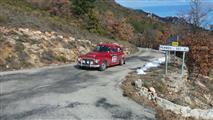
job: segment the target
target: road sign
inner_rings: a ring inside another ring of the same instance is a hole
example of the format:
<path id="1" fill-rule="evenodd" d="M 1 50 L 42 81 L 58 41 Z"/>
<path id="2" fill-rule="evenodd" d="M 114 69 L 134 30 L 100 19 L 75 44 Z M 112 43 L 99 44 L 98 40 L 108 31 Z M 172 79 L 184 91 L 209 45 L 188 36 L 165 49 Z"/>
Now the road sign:
<path id="1" fill-rule="evenodd" d="M 161 51 L 165 51 L 165 74 L 167 74 L 168 64 L 168 54 L 170 51 L 174 51 L 177 52 L 175 51 L 183 52 L 183 58 L 181 72 L 181 77 L 183 78 L 184 65 L 185 61 L 184 63 L 185 57 L 185 52 L 188 52 L 189 50 L 189 48 L 188 47 L 178 46 L 172 46 L 164 45 L 160 45 L 159 50 Z"/>
<path id="2" fill-rule="evenodd" d="M 172 42 L 172 46 L 176 47 L 177 46 L 180 44 L 177 42 Z"/>
<path id="3" fill-rule="evenodd" d="M 189 48 L 188 47 L 178 46 L 175 47 L 175 46 L 161 45 L 160 44 L 159 50 L 164 51 L 174 51 L 187 52 L 189 51 Z"/>
<path id="4" fill-rule="evenodd" d="M 179 35 L 175 36 L 174 36 L 167 39 L 167 43 L 170 43 L 174 41 L 178 41 L 179 39 Z"/>

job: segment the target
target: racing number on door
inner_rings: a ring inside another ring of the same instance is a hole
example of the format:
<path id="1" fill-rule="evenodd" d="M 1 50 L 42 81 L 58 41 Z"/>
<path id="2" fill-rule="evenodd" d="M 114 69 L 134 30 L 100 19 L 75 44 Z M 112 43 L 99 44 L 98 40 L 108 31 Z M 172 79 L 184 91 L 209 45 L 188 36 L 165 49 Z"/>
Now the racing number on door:
<path id="1" fill-rule="evenodd" d="M 117 62 L 117 57 L 118 56 L 114 55 L 112 57 L 112 62 Z"/>

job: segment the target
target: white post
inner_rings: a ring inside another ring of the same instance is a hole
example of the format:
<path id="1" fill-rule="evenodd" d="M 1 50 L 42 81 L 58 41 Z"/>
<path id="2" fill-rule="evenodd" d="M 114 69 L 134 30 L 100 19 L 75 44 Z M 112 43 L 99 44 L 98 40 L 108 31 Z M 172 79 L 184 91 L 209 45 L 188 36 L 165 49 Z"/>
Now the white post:
<path id="1" fill-rule="evenodd" d="M 185 59 L 185 52 L 183 52 L 182 65 L 181 73 L 181 77 L 183 77 L 184 69 L 184 65 L 185 61 L 184 63 Z"/>
<path id="2" fill-rule="evenodd" d="M 168 51 L 168 57 L 167 55 L 168 61 L 169 64 L 170 62 L 170 52 L 172 51 Z"/>
<path id="3" fill-rule="evenodd" d="M 176 63 L 176 51 L 174 51 L 174 63 Z"/>
<path id="4" fill-rule="evenodd" d="M 166 51 L 165 58 L 165 75 L 167 75 L 168 63 L 168 51 Z"/>

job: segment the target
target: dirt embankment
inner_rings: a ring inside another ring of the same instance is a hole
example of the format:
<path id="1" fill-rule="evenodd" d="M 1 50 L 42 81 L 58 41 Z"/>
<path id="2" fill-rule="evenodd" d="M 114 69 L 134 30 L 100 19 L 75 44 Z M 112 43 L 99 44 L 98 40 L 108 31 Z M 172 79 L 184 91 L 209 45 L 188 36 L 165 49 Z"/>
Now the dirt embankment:
<path id="1" fill-rule="evenodd" d="M 94 45 L 89 41 L 88 40 L 84 40 L 76 39 L 70 36 L 66 36 L 59 34 L 55 32 L 43 32 L 35 30 L 33 30 L 25 28 L 10 28 L 0 27 L 1 34 L 0 45 L 0 50 L 2 54 L 0 56 L 0 69 L 3 70 L 19 69 L 22 68 L 37 67 L 46 65 L 51 64 L 57 64 L 70 62 L 74 62 L 79 54 L 81 53 L 85 53 L 91 50 L 91 49 Z"/>
<path id="2" fill-rule="evenodd" d="M 47 32 L 32 29 L 24 28 L 12 28 L 0 27 L 0 71 L 11 70 L 26 68 L 45 66 L 51 64 L 61 64 L 75 62 L 77 58 L 80 54 L 84 54 L 92 50 L 95 46 L 96 45 L 91 42 L 91 40 L 81 39 L 77 39 L 67 34 L 62 34 L 55 32 Z M 127 52 L 125 53 L 130 54 L 131 48 L 126 47 Z"/>

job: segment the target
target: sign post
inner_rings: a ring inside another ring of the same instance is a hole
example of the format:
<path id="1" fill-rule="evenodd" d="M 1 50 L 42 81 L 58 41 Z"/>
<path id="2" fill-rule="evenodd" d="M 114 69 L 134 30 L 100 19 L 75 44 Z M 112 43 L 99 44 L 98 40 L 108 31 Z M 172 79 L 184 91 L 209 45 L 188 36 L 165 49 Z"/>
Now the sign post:
<path id="1" fill-rule="evenodd" d="M 179 52 L 183 52 L 182 64 L 181 71 L 181 77 L 183 77 L 184 66 L 185 60 L 185 53 L 189 51 L 189 48 L 188 47 L 178 46 L 172 46 L 164 45 L 160 45 L 159 50 L 161 51 L 165 51 L 165 72 L 166 76 L 168 72 L 167 73 L 168 65 L 168 52 L 172 51 L 177 52 L 178 51 Z"/>
<path id="2" fill-rule="evenodd" d="M 166 51 L 165 58 L 165 75 L 167 75 L 168 67 L 168 51 Z"/>
<path id="3" fill-rule="evenodd" d="M 183 77 L 183 72 L 184 74 L 183 70 L 184 72 L 184 66 L 185 56 L 185 52 L 183 52 L 182 64 L 181 73 L 181 77 Z"/>

